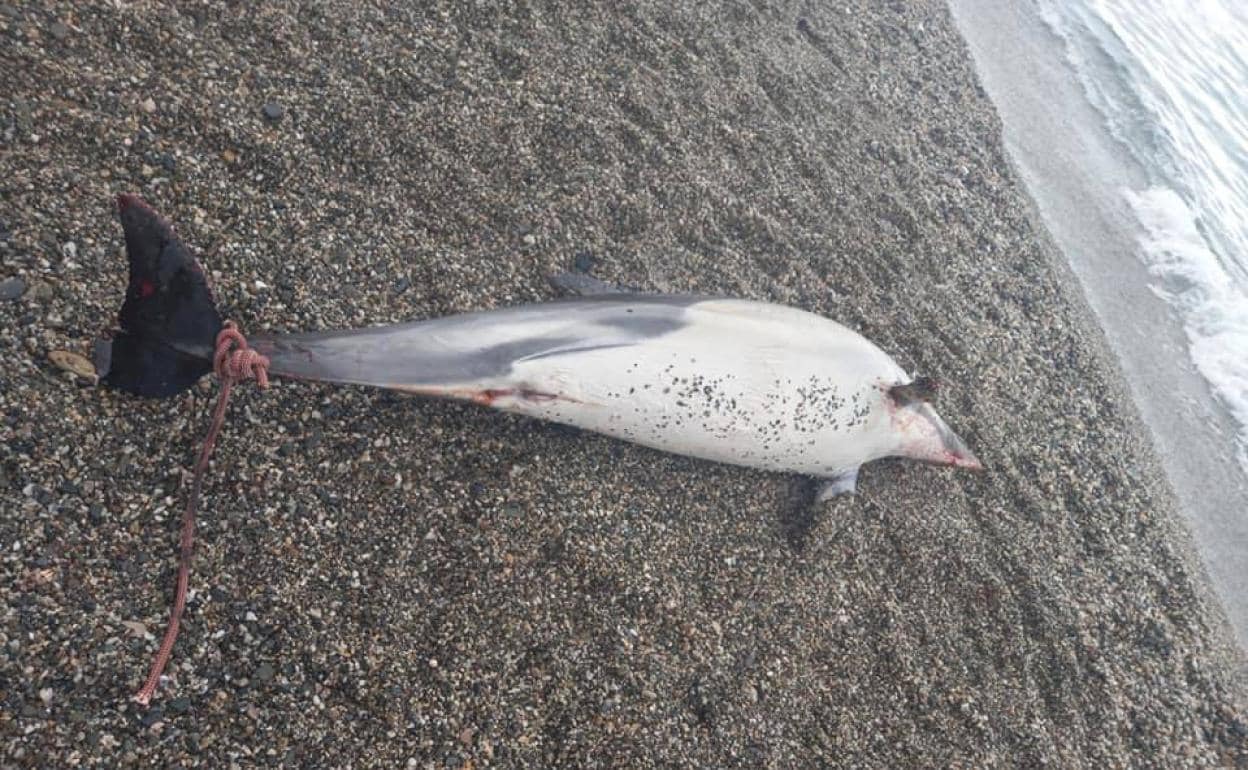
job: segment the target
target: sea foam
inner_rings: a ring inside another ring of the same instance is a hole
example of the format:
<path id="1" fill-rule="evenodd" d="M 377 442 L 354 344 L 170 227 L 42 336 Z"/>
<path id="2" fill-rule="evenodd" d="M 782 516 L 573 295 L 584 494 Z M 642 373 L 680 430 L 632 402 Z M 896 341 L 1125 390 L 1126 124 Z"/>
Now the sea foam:
<path id="1" fill-rule="evenodd" d="M 1125 194 L 1142 227 L 1140 257 L 1156 280 L 1151 287 L 1175 309 L 1187 336 L 1190 360 L 1238 424 L 1235 453 L 1248 474 L 1248 97 L 1248 4 L 1234 0 L 1036 0 L 1042 20 L 1058 38 L 1090 104 L 1100 113 L 1109 131 L 1138 162 L 1148 180 L 1146 189 Z"/>
<path id="2" fill-rule="evenodd" d="M 1178 193 L 1166 187 L 1151 187 L 1143 191 L 1123 192 L 1144 229 L 1140 241 L 1142 257 L 1156 281 L 1151 288 L 1179 312 L 1187 338 L 1191 361 L 1211 386 L 1215 395 L 1231 414 L 1238 426 L 1237 454 L 1240 463 L 1248 473 L 1248 295 L 1241 284 L 1234 280 L 1208 245 L 1193 211 Z"/>

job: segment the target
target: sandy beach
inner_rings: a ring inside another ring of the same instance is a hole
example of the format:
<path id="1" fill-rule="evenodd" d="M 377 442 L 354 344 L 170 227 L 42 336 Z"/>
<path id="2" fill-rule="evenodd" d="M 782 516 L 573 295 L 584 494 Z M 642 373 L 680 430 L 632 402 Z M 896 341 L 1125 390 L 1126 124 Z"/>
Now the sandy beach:
<path id="1" fill-rule="evenodd" d="M 126 2 L 0 6 L 0 617 L 0 765 L 22 767 L 1007 767 L 1248 766 L 1244 669 L 1104 339 L 1004 155 L 1000 125 L 944 3 L 728 3 L 707 7 L 443 3 L 409 9 L 279 1 L 259 7 Z M 288 382 L 237 393 L 207 482 L 188 612 L 166 682 L 150 710 L 131 704 L 167 619 L 185 485 L 216 389 L 209 377 L 190 395 L 156 402 L 88 386 L 49 362 L 50 350 L 82 350 L 113 321 L 125 287 L 123 243 L 112 200 L 123 191 L 140 193 L 174 221 L 211 276 L 221 309 L 249 332 L 372 325 L 552 298 L 545 276 L 570 269 L 643 290 L 724 294 L 796 305 L 856 327 L 910 370 L 946 381 L 939 410 L 989 468 L 978 476 L 890 460 L 865 467 L 857 495 L 808 514 L 800 480 L 695 461 L 467 405 Z"/>

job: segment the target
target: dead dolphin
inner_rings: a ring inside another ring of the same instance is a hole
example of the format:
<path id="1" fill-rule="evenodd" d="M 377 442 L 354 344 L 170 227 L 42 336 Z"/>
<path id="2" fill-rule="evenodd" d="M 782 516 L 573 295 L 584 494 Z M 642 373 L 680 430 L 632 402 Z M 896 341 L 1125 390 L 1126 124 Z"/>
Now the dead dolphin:
<path id="1" fill-rule="evenodd" d="M 714 297 L 612 293 L 364 329 L 251 337 L 251 346 L 270 358 L 269 374 L 316 381 L 368 385 L 425 395 L 461 399 L 503 410 L 574 426 L 673 453 L 754 468 L 811 475 L 826 482 L 819 497 L 853 491 L 861 464 L 892 455 L 977 470 L 979 460 L 927 402 L 934 388 L 931 380 L 911 378 L 887 353 L 850 328 L 806 311 L 762 302 Z M 130 264 L 130 280 L 116 336 L 99 350 L 102 382 L 133 393 L 162 397 L 184 390 L 209 371 L 213 340 L 222 325 L 204 275 L 170 226 L 136 196 L 118 198 Z"/>

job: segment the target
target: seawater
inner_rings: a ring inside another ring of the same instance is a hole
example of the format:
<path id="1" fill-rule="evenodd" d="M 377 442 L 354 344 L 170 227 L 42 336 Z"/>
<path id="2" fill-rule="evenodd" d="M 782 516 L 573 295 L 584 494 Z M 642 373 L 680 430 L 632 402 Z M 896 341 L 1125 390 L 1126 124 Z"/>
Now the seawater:
<path id="1" fill-rule="evenodd" d="M 1248 474 L 1248 2 L 1237 0 L 1036 0 L 1042 20 L 1064 44 L 1066 59 L 1075 72 L 1087 98 L 1112 134 L 1145 170 L 1149 184 L 1143 189 L 1120 190 L 1139 223 L 1138 256 L 1152 276 L 1152 289 L 1170 305 L 1183 325 L 1187 340 L 1187 356 L 1238 425 L 1238 434 L 1227 442 Z"/>

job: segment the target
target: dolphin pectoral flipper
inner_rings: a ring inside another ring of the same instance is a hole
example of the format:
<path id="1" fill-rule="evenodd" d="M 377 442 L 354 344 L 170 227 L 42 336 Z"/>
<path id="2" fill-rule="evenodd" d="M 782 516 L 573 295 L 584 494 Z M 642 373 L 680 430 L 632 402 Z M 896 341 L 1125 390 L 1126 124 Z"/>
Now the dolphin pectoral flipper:
<path id="1" fill-rule="evenodd" d="M 567 296 L 596 296 L 629 293 L 626 289 L 582 273 L 565 272 L 548 276 L 548 281 L 555 290 Z"/>
<path id="2" fill-rule="evenodd" d="M 816 501 L 822 503 L 840 495 L 847 494 L 851 495 L 856 493 L 856 486 L 859 469 L 855 468 L 837 475 L 825 481 L 816 494 Z"/>

